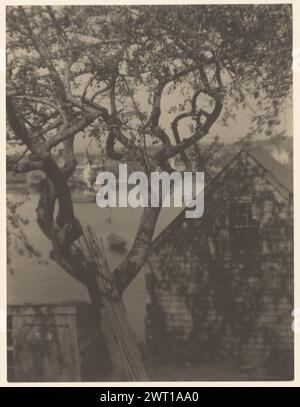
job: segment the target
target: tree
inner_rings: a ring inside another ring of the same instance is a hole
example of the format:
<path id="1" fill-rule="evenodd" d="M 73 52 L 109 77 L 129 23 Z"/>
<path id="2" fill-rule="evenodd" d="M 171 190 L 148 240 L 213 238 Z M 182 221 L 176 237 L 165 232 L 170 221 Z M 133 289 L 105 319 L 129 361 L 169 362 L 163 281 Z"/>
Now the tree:
<path id="1" fill-rule="evenodd" d="M 180 155 L 187 169 L 192 169 L 190 147 L 198 145 L 218 119 L 225 126 L 237 107 L 255 104 L 249 136 L 263 130 L 267 132 L 279 123 L 279 118 L 291 89 L 292 26 L 290 5 L 269 5 L 207 6 L 127 6 L 7 7 L 7 103 L 8 141 L 21 144 L 25 149 L 7 157 L 7 169 L 22 173 L 40 168 L 47 176 L 39 185 L 39 201 L 37 209 L 37 221 L 41 230 L 52 243 L 51 258 L 68 273 L 87 287 L 92 302 L 99 312 L 99 327 L 108 347 L 116 376 L 122 379 L 145 379 L 146 375 L 127 320 L 121 295 L 141 269 L 150 247 L 160 208 L 144 208 L 134 242 L 125 260 L 109 275 L 101 264 L 88 262 L 84 253 L 75 243 L 82 233 L 80 223 L 76 218 L 70 193 L 69 180 L 77 165 L 74 150 L 74 140 L 83 134 L 104 144 L 106 157 L 121 162 L 138 161 L 148 174 L 152 171 L 172 171 L 171 158 Z M 64 166 L 59 165 L 52 151 L 59 146 L 64 158 Z M 167 113 L 164 109 L 165 100 L 176 100 Z M 164 128 L 165 114 L 172 118 L 169 128 Z M 190 131 L 182 131 L 182 123 L 188 122 Z M 58 214 L 54 220 L 54 205 L 58 202 Z M 155 144 L 161 147 L 155 153 L 150 147 Z"/>

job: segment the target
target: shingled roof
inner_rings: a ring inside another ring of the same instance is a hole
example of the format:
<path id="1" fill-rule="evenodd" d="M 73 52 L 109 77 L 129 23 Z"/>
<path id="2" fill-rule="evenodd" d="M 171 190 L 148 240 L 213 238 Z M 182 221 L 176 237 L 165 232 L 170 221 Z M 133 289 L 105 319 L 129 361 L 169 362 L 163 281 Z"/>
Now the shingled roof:
<path id="1" fill-rule="evenodd" d="M 266 169 L 278 182 L 290 192 L 293 193 L 293 175 L 292 170 L 283 165 L 269 154 L 265 150 L 260 147 L 256 147 L 244 150 L 258 163 L 258 164 Z"/>

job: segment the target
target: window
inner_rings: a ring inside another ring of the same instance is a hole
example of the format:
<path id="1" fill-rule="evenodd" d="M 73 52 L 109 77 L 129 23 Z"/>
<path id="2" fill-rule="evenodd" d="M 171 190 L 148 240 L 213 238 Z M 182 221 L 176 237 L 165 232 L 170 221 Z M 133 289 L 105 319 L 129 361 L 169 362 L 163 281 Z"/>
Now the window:
<path id="1" fill-rule="evenodd" d="M 258 232 L 256 219 L 254 218 L 252 209 L 251 200 L 242 200 L 244 201 L 231 202 L 229 212 L 230 219 L 231 239 L 232 248 L 233 252 L 241 254 L 243 253 L 256 252 L 258 249 Z"/>

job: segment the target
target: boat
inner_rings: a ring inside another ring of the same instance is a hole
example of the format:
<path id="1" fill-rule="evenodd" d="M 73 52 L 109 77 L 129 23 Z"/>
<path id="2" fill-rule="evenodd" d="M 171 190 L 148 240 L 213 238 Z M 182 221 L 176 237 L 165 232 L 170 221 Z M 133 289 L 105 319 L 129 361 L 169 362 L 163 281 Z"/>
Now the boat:
<path id="1" fill-rule="evenodd" d="M 127 243 L 126 239 L 119 235 L 115 233 L 112 233 L 108 235 L 107 239 L 109 246 L 112 250 L 121 251 L 125 251 L 126 249 L 126 243 Z"/>

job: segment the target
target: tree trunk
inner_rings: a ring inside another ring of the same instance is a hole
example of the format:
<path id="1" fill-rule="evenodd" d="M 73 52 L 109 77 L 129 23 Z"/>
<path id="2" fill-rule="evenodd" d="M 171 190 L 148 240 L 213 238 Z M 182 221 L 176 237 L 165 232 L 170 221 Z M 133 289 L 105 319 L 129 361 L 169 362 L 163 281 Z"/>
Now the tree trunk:
<path id="1" fill-rule="evenodd" d="M 108 347 L 113 370 L 113 379 L 120 381 L 144 381 L 148 380 L 137 344 L 135 335 L 131 327 L 127 317 L 123 302 L 121 298 L 108 298 L 102 296 L 100 305 L 97 305 L 99 313 L 100 332 L 107 347 Z"/>
<path id="2" fill-rule="evenodd" d="M 130 325 L 120 292 L 117 289 L 114 278 L 108 267 L 105 267 L 94 264 L 91 267 L 90 278 L 86 285 L 92 302 L 99 316 L 99 326 L 102 337 L 108 349 L 113 370 L 113 378 L 120 381 L 143 381 L 148 380 L 140 353 L 136 341 L 136 337 Z"/>
<path id="3" fill-rule="evenodd" d="M 140 353 L 136 341 L 136 337 L 130 325 L 122 299 L 122 295 L 117 286 L 115 276 L 110 270 L 102 241 L 94 232 L 91 227 L 88 226 L 83 236 L 82 248 L 85 259 L 88 264 L 89 276 L 86 284 L 91 300 L 99 315 L 99 326 L 102 337 L 108 348 L 113 369 L 114 379 L 122 381 L 143 381 L 148 380 Z"/>

